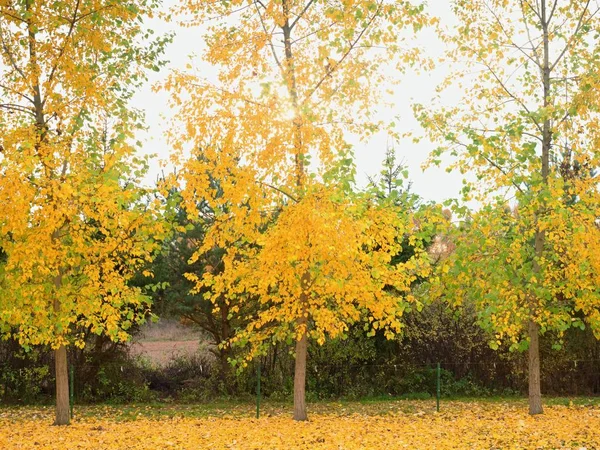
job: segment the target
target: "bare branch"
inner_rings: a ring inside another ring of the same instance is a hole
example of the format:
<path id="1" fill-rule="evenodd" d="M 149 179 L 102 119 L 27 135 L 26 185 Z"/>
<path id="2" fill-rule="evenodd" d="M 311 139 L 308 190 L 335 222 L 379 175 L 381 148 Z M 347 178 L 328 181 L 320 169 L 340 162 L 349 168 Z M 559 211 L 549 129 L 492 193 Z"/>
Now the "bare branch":
<path id="1" fill-rule="evenodd" d="M 516 182 L 511 179 L 510 178 L 508 172 L 502 167 L 485 155 L 481 155 L 488 163 L 501 172 L 501 173 L 509 178 L 512 185 L 522 194 L 524 194 L 524 192 L 522 188 Z"/>
<path id="2" fill-rule="evenodd" d="M 555 61 L 550 67 L 550 71 L 551 73 L 558 63 L 559 63 L 566 53 L 570 48 L 573 42 L 576 38 L 584 23 L 583 21 L 585 14 L 588 10 L 590 2 L 590 0 L 587 0 L 586 4 L 579 18 L 578 23 L 575 30 L 567 42 L 564 48 Z M 590 16 L 589 21 L 597 14 L 599 10 L 597 10 Z"/>
<path id="3" fill-rule="evenodd" d="M 0 14 L 3 15 L 10 17 L 20 22 L 25 23 L 27 22 L 21 17 L 20 17 L 13 13 L 5 9 L 4 8 L 1 12 L 0 10 Z"/>
<path id="4" fill-rule="evenodd" d="M 469 127 L 469 129 L 475 131 L 483 133 L 509 134 L 508 133 L 508 131 L 503 131 L 495 129 L 481 128 L 475 128 Z M 542 140 L 540 136 L 535 134 L 524 131 L 519 132 L 525 136 L 527 136 L 537 140 L 540 141 Z M 459 126 L 452 126 L 457 129 L 461 129 L 461 127 Z"/>
<path id="5" fill-rule="evenodd" d="M 534 46 L 533 40 L 531 36 L 531 32 L 528 24 L 523 2 L 523 0 L 520 1 L 521 6 L 521 10 L 523 22 L 525 27 L 528 39 L 528 43 L 529 43 L 534 53 L 537 66 L 541 68 L 542 64 L 541 59 L 537 51 L 538 46 Z"/>
<path id="6" fill-rule="evenodd" d="M 524 194 L 523 189 L 513 180 L 509 177 L 509 173 L 504 168 L 484 154 L 478 152 L 478 155 L 484 159 L 493 167 L 509 178 L 512 185 L 520 192 Z M 454 143 L 459 146 L 466 148 L 468 147 L 468 145 L 458 140 L 454 140 Z"/>
<path id="7" fill-rule="evenodd" d="M 247 103 L 262 107 L 263 108 L 269 108 L 268 106 L 256 101 L 238 95 L 227 90 L 211 84 L 211 87 L 216 90 Z M 205 87 L 201 85 L 196 83 L 190 83 L 190 87 L 191 86 L 203 89 Z"/>
<path id="8" fill-rule="evenodd" d="M 23 93 L 18 91 L 13 88 L 3 84 L 0 84 L 0 88 L 5 89 L 5 90 L 22 97 L 23 98 L 32 103 L 33 103 L 33 99 L 27 95 Z"/>
<path id="9" fill-rule="evenodd" d="M 554 4 L 553 5 L 550 13 L 548 17 L 546 25 L 548 26 L 550 23 L 555 12 L 558 2 L 558 0 L 555 0 Z"/>
<path id="10" fill-rule="evenodd" d="M 291 24 L 290 27 L 290 31 L 293 30 L 293 29 L 298 22 L 315 2 L 315 0 L 309 0 L 302 11 L 300 13 L 296 18 Z"/>
<path id="11" fill-rule="evenodd" d="M 540 21 L 542 21 L 542 17 L 539 11 L 540 7 L 536 0 L 536 3 L 537 9 L 533 7 L 533 5 L 527 0 L 520 0 L 522 5 L 524 4 L 528 6 L 533 13 L 537 16 Z"/>
<path id="12" fill-rule="evenodd" d="M 515 95 L 512 92 L 500 78 L 494 69 L 486 62 L 482 60 L 482 64 L 486 67 L 502 89 L 508 96 L 514 100 L 525 110 L 536 127 L 542 133 L 542 128 L 540 124 L 534 117 L 531 111 L 524 102 Z"/>
<path id="13" fill-rule="evenodd" d="M 2 47 L 8 58 L 11 65 L 21 76 L 25 80 L 27 80 L 27 76 L 24 72 L 17 64 L 13 54 L 8 45 L 4 37 L 4 33 L 2 32 L 2 28 L 0 25 L 0 38 L 2 45 Z"/>
<path id="14" fill-rule="evenodd" d="M 296 203 L 300 202 L 299 201 L 298 199 L 282 189 L 265 182 L 259 181 L 258 182 L 259 184 L 272 189 L 284 195 L 292 200 Z"/>
<path id="15" fill-rule="evenodd" d="M 312 31 L 307 34 L 300 37 L 290 42 L 294 44 L 303 40 L 321 31 L 331 27 L 339 23 L 338 21 L 334 21 L 332 22 L 326 26 L 317 29 Z"/>
<path id="16" fill-rule="evenodd" d="M 249 4 L 222 15 L 211 17 L 202 22 L 214 21 L 212 20 L 218 20 L 238 13 L 252 7 L 252 4 Z M 258 3 L 262 4 L 259 0 Z"/>
<path id="17" fill-rule="evenodd" d="M 35 114 L 34 112 L 31 108 L 27 108 L 23 106 L 16 104 L 12 104 L 6 103 L 8 104 L 0 104 L 0 108 L 6 109 L 11 111 L 15 111 L 27 113 L 33 115 L 35 118 Z"/>
<path id="18" fill-rule="evenodd" d="M 326 73 L 308 93 L 302 103 L 303 104 L 310 98 L 331 75 L 346 59 L 355 48 L 365 33 L 367 31 L 378 16 L 382 6 L 383 2 L 379 2 L 378 6 L 372 17 L 369 20 L 354 40 L 349 46 L 347 50 L 337 62 L 333 65 L 330 68 Z"/>
<path id="19" fill-rule="evenodd" d="M 517 45 L 512 39 L 512 38 L 504 26 L 504 25 L 498 16 L 487 3 L 485 4 L 489 11 L 493 16 L 503 33 L 506 37 L 510 44 L 510 46 L 515 48 L 518 50 L 527 58 L 540 68 L 541 68 L 541 64 L 537 58 L 537 54 L 533 47 L 533 43 L 531 43 L 532 47 L 536 56 L 536 58 L 534 58 L 525 51 L 522 46 Z"/>
<path id="20" fill-rule="evenodd" d="M 48 77 L 48 81 L 50 84 L 54 77 L 60 61 L 66 50 L 69 41 L 73 33 L 76 22 L 81 0 L 77 0 L 74 8 L 73 17 L 70 22 L 70 26 L 66 36 L 63 41 L 63 43 Z"/>
<path id="21" fill-rule="evenodd" d="M 256 0 L 255 4 L 256 8 L 262 27 L 267 39 L 275 61 L 280 70 L 285 71 L 278 57 L 271 38 L 270 40 L 268 36 L 272 36 L 274 29 L 270 34 L 267 30 L 265 22 L 263 17 L 258 7 L 259 3 L 264 9 L 264 6 L 260 0 Z"/>

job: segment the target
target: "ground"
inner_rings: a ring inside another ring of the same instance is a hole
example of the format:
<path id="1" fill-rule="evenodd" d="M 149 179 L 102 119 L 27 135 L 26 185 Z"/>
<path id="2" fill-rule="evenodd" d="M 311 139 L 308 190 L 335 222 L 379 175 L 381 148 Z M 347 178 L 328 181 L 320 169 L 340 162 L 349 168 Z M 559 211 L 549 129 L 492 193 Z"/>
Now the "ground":
<path id="1" fill-rule="evenodd" d="M 193 327 L 184 325 L 174 320 L 165 319 L 161 319 L 156 323 L 149 323 L 143 326 L 130 345 L 130 352 L 132 356 L 144 359 L 149 363 L 156 366 L 163 366 L 175 359 L 183 357 L 189 357 L 199 354 L 209 358 L 212 357 L 206 339 L 202 339 L 201 332 Z"/>
<path id="2" fill-rule="evenodd" d="M 435 402 L 398 400 L 367 403 L 321 403 L 310 407 L 310 421 L 298 424 L 290 419 L 290 405 L 267 404 L 260 419 L 254 418 L 253 404 L 104 406 L 77 407 L 74 423 L 68 427 L 51 427 L 53 408 L 0 408 L 0 450 L 22 449 L 195 449 L 387 449 L 593 449 L 600 448 L 600 408 L 597 401 L 583 402 L 554 401 L 546 407 L 544 416 L 528 416 L 525 401 L 443 401 L 439 414 L 435 410 Z"/>

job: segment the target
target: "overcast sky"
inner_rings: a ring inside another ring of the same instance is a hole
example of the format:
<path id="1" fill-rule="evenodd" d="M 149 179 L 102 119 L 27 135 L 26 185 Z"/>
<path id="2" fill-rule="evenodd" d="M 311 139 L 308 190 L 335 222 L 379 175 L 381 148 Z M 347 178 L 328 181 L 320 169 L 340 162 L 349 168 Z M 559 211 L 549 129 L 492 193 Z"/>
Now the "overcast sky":
<path id="1" fill-rule="evenodd" d="M 175 32 L 174 42 L 168 47 L 166 54 L 169 63 L 165 69 L 156 74 L 152 74 L 150 81 L 134 99 L 134 106 L 145 111 L 148 130 L 142 138 L 145 152 L 158 154 L 160 159 L 168 158 L 169 148 L 164 136 L 172 116 L 168 104 L 168 94 L 164 92 L 158 93 L 152 92 L 151 85 L 162 81 L 171 69 L 181 69 L 190 62 L 198 69 L 207 73 L 213 72 L 210 67 L 200 59 L 204 46 L 204 37 L 202 28 L 183 28 L 174 23 L 166 23 L 157 19 L 152 21 L 151 26 L 157 33 Z M 451 197 L 457 197 L 463 179 L 459 173 L 448 174 L 443 168 L 430 168 L 423 172 L 422 166 L 428 155 L 435 145 L 424 138 L 418 145 L 410 139 L 394 144 L 397 151 L 398 158 L 407 164 L 414 191 L 427 200 L 441 201 Z M 403 75 L 399 74 L 401 82 L 395 89 L 395 94 L 391 101 L 393 107 L 382 105 L 378 109 L 382 119 L 395 122 L 399 133 L 411 131 L 421 135 L 420 128 L 412 113 L 411 104 L 416 103 L 427 104 L 434 94 L 434 89 L 448 71 L 448 67 L 438 66 L 433 72 L 419 75 L 411 71 Z M 379 134 L 366 143 L 354 143 L 359 184 L 364 184 L 368 175 L 376 175 L 380 170 L 387 146 L 390 141 L 386 134 Z M 425 49 L 426 53 L 434 57 L 440 54 L 441 45 L 432 30 L 427 30 L 415 36 L 415 43 Z M 428 12 L 439 16 L 442 22 L 451 25 L 453 18 L 448 0 L 429 0 Z M 159 172 L 158 164 L 154 163 L 149 179 L 154 180 Z M 165 9 L 177 0 L 167 0 L 164 5 Z M 395 72 L 389 75 L 396 76 Z"/>

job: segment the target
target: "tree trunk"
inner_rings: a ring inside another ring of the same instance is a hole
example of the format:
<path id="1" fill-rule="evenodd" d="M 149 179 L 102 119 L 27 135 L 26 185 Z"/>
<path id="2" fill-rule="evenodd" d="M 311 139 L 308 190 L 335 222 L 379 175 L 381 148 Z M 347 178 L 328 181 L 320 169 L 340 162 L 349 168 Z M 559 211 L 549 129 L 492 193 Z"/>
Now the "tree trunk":
<path id="1" fill-rule="evenodd" d="M 545 192 L 548 188 L 548 182 L 550 166 L 550 154 L 553 136 L 551 119 L 545 116 L 542 126 L 542 149 L 541 160 L 542 190 L 540 204 L 536 213 L 536 227 L 534 244 L 535 250 L 535 257 L 533 263 L 533 270 L 536 275 L 536 283 L 542 283 L 542 275 L 539 262 L 543 256 L 545 243 L 545 232 L 540 226 L 538 222 L 541 215 L 545 214 L 546 202 L 544 198 Z M 529 388 L 529 414 L 534 415 L 543 413 L 541 398 L 540 363 L 539 344 L 539 325 L 534 321 L 538 314 L 536 310 L 541 306 L 531 299 L 530 310 L 530 319 L 528 327 L 529 343 L 529 361 L 528 366 Z M 541 69 L 543 92 L 543 107 L 545 111 L 551 104 L 551 70 L 549 45 L 550 37 L 548 25 L 546 0 L 541 0 L 540 7 L 540 16 L 542 32 L 543 58 Z"/>
<path id="2" fill-rule="evenodd" d="M 306 375 L 307 353 L 307 333 L 305 328 L 301 339 L 296 342 L 295 368 L 294 385 L 294 415 L 293 417 L 295 421 L 304 421 L 308 420 L 306 407 L 305 394 Z"/>
<path id="3" fill-rule="evenodd" d="M 543 414 L 543 410 L 541 398 L 540 360 L 539 351 L 539 325 L 533 321 L 530 321 L 528 328 L 529 340 L 529 364 L 528 368 L 529 388 L 529 415 Z"/>
<path id="4" fill-rule="evenodd" d="M 66 347 L 63 345 L 55 350 L 56 396 L 56 417 L 54 425 L 68 425 L 70 421 L 69 386 L 67 360 L 67 352 Z"/>
<path id="5" fill-rule="evenodd" d="M 292 16 L 290 9 L 290 0 L 282 0 L 284 22 L 281 28 L 283 39 L 285 58 L 285 75 L 283 80 L 288 89 L 291 98 L 294 114 L 293 122 L 294 128 L 294 158 L 296 173 L 296 182 L 299 198 L 303 195 L 306 171 L 304 156 L 305 152 L 302 136 L 302 123 L 294 61 L 292 31 L 295 25 L 289 21 Z M 310 283 L 310 276 L 308 270 L 302 277 L 301 284 L 303 291 L 299 299 L 301 306 L 301 316 L 297 321 L 297 327 L 302 330 L 301 339 L 296 342 L 295 370 L 294 381 L 294 421 L 304 421 L 308 420 L 307 416 L 305 396 L 306 380 L 308 310 L 308 295 L 306 290 Z"/>

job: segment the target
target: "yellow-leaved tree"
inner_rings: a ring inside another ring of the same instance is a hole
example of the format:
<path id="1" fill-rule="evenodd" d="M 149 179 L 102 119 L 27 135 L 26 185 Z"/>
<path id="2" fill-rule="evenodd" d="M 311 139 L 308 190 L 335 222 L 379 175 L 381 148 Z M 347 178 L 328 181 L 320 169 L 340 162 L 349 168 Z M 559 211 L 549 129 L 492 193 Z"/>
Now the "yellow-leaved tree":
<path id="1" fill-rule="evenodd" d="M 445 295 L 453 302 L 460 303 L 468 299 L 476 304 L 482 326 L 492 333 L 494 347 L 506 340 L 514 348 L 529 351 L 529 410 L 532 415 L 542 413 L 539 348 L 540 335 L 551 332 L 558 345 L 567 328 L 589 326 L 600 337 L 599 257 L 600 253 L 600 201 L 598 169 L 600 165 L 598 97 L 600 65 L 598 58 L 600 23 L 600 10 L 596 3 L 585 0 L 543 0 L 535 1 L 478 0 L 456 2 L 453 9 L 460 23 L 455 32 L 443 35 L 451 47 L 448 57 L 462 72 L 453 74 L 449 83 L 457 82 L 465 97 L 460 105 L 431 112 L 419 107 L 416 111 L 433 138 L 443 144 L 433 155 L 434 160 L 446 152 L 456 157 L 455 167 L 463 173 L 474 172 L 480 184 L 466 183 L 464 194 L 481 202 L 481 208 L 470 216 L 455 238 L 457 249 L 449 260 L 450 268 Z"/>
<path id="2" fill-rule="evenodd" d="M 14 1 L 2 0 L 0 6 L 0 244 L 5 257 L 0 271 L 0 332 L 16 339 L 26 348 L 36 345 L 47 345 L 55 350 L 56 388 L 56 425 L 68 424 L 70 420 L 67 367 L 67 345 L 84 346 L 82 329 L 106 334 L 116 341 L 128 339 L 127 330 L 135 323 L 143 320 L 148 310 L 148 297 L 128 282 L 138 269 L 151 260 L 166 229 L 159 215 L 158 207 L 138 185 L 147 163 L 135 156 L 135 147 L 130 144 L 138 125 L 139 116 L 126 103 L 147 68 L 156 66 L 164 41 L 142 47 L 135 43 L 147 37 L 142 21 L 157 5 L 155 1 L 70 0 L 58 2 L 35 0 Z"/>
<path id="3" fill-rule="evenodd" d="M 247 359 L 251 359 L 274 341 L 295 342 L 294 419 L 306 421 L 305 386 L 308 338 L 322 343 L 326 338 L 344 335 L 350 323 L 366 318 L 372 330 L 384 329 L 389 336 L 402 330 L 401 316 L 413 301 L 411 284 L 430 273 L 429 257 L 416 237 L 429 222 L 391 204 L 376 203 L 366 195 L 353 193 L 353 172 L 350 134 L 362 139 L 386 127 L 372 118 L 386 77 L 383 68 L 402 68 L 418 60 L 418 53 L 402 46 L 402 36 L 411 35 L 430 21 L 419 6 L 407 1 L 367 0 L 236 0 L 225 2 L 186 1 L 178 12 L 191 13 L 190 24 L 203 24 L 207 30 L 205 60 L 217 69 L 217 80 L 207 80 L 189 70 L 174 73 L 164 85 L 171 91 L 179 122 L 170 133 L 175 147 L 182 152 L 192 149 L 192 157 L 183 163 L 184 205 L 190 217 L 200 218 L 209 210 L 213 215 L 205 239 L 192 260 L 218 248 L 224 250 L 223 267 L 200 276 L 190 275 L 199 290 L 209 288 L 208 296 L 214 301 L 231 301 L 230 314 L 236 314 L 241 302 L 258 302 L 258 311 L 231 341 L 248 348 Z M 394 266 L 391 261 L 408 235 L 416 253 L 408 261 Z"/>

